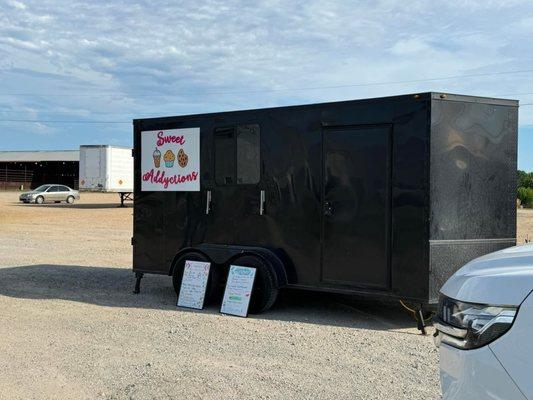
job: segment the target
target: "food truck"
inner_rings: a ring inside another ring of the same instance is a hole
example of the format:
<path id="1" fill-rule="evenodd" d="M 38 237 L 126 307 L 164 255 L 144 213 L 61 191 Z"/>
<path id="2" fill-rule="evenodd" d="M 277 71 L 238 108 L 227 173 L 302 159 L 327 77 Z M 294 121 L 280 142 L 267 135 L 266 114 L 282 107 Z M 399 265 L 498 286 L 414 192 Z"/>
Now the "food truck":
<path id="1" fill-rule="evenodd" d="M 516 176 L 518 101 L 438 93 L 422 93 L 390 97 L 261 109 L 134 120 L 134 197 L 133 270 L 137 275 L 136 290 L 144 273 L 170 275 L 178 294 L 186 259 L 212 263 L 206 298 L 220 300 L 230 265 L 254 267 L 257 272 L 251 297 L 250 312 L 262 312 L 272 306 L 280 289 L 290 288 L 410 301 L 423 306 L 436 303 L 439 288 L 455 270 L 473 258 L 516 244 Z"/>

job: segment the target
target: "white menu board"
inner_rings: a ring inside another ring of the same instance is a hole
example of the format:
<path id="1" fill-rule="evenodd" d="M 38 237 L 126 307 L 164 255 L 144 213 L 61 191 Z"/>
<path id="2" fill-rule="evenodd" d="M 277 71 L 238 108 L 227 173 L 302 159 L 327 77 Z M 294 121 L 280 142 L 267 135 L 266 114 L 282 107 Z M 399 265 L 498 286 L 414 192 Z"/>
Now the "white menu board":
<path id="1" fill-rule="evenodd" d="M 177 305 L 183 307 L 198 309 L 203 309 L 205 296 L 210 268 L 210 262 L 192 261 L 186 260 Z"/>
<path id="2" fill-rule="evenodd" d="M 223 299 L 221 309 L 221 313 L 245 317 L 247 316 L 254 281 L 256 272 L 256 268 L 233 265 L 231 265 L 228 276 Z"/>
<path id="3" fill-rule="evenodd" d="M 141 131 L 141 191 L 200 191 L 200 127 L 163 130 Z"/>

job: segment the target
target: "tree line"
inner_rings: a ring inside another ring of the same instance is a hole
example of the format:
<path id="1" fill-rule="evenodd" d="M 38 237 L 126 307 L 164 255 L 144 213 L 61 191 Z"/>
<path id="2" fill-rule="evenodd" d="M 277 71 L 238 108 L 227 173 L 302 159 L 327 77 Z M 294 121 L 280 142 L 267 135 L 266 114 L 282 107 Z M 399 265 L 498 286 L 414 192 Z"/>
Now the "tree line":
<path id="1" fill-rule="evenodd" d="M 525 207 L 533 207 L 533 172 L 526 172 L 518 169 L 517 184 L 517 196 L 521 203 Z"/>

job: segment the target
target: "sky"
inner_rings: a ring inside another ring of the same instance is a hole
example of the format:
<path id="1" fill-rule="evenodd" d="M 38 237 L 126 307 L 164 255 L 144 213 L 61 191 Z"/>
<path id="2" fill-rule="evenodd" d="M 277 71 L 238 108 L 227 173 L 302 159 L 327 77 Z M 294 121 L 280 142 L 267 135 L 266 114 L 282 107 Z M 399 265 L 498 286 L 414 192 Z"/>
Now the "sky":
<path id="1" fill-rule="evenodd" d="M 76 149 L 80 144 L 132 145 L 132 118 L 163 116 L 334 101 L 432 91 L 520 99 L 518 167 L 533 172 L 533 2 L 513 0 L 382 1 L 290 0 L 248 1 L 244 0 L 168 1 L 48 1 L 0 0 L 0 150 Z"/>

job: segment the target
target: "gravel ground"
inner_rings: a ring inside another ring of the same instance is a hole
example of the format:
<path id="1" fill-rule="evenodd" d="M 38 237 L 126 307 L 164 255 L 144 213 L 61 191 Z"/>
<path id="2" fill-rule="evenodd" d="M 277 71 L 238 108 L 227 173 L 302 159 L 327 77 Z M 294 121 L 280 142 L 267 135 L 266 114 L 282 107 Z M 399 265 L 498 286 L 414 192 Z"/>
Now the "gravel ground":
<path id="1" fill-rule="evenodd" d="M 335 296 L 295 292 L 284 292 L 275 307 L 266 314 L 245 319 L 220 315 L 214 306 L 196 313 L 175 307 L 176 299 L 169 277 L 146 276 L 143 281 L 141 295 L 132 295 L 134 281 L 131 269 L 132 208 L 117 208 L 118 195 L 84 194 L 81 201 L 71 206 L 54 204 L 41 206 L 17 204 L 17 192 L 3 192 L 0 196 L 0 397 L 4 399 L 149 399 L 189 398 L 194 399 L 254 398 L 271 399 L 439 399 L 438 354 L 430 336 L 419 335 L 410 316 L 397 307 L 354 301 Z M 522 209 L 519 216 L 533 222 L 533 213 Z"/>

